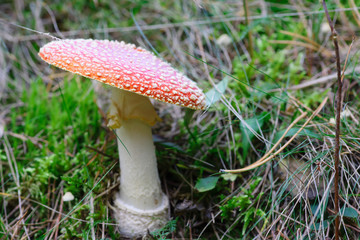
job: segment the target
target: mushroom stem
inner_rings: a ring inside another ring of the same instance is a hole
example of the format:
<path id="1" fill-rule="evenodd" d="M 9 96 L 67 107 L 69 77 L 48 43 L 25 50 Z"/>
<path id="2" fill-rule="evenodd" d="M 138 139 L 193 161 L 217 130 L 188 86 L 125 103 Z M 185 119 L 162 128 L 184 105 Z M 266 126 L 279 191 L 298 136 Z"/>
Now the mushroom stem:
<path id="1" fill-rule="evenodd" d="M 120 197 L 124 202 L 133 206 L 139 209 L 147 210 L 156 208 L 161 204 L 163 195 L 158 174 L 155 152 L 155 147 L 153 143 L 152 135 L 150 126 L 139 120 L 126 120 L 120 128 L 116 130 L 120 159 L 121 176 L 120 179 Z"/>
<path id="2" fill-rule="evenodd" d="M 115 204 L 117 208 L 115 212 L 115 216 L 118 222 L 120 231 L 124 236 L 135 237 L 147 234 L 148 229 L 151 232 L 164 226 L 169 218 L 169 205 L 167 196 L 162 192 L 157 168 L 157 164 L 154 145 L 152 136 L 151 127 L 159 119 L 150 101 L 147 97 L 117 89 L 112 89 L 112 103 L 109 114 L 109 123 L 110 127 L 115 128 L 119 152 L 121 174 L 120 181 L 120 191 L 115 198 Z"/>

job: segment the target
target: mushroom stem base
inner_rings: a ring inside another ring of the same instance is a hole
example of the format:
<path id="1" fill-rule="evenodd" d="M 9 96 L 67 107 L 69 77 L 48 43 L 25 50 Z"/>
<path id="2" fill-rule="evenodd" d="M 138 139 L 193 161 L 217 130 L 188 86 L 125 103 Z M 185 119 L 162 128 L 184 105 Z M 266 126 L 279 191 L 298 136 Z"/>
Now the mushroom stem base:
<path id="1" fill-rule="evenodd" d="M 169 221 L 169 202 L 167 196 L 163 193 L 162 201 L 161 205 L 155 209 L 149 210 L 141 210 L 127 204 L 120 198 L 119 194 L 116 194 L 114 204 L 115 202 L 115 209 L 116 209 L 114 214 L 117 221 L 120 232 L 124 237 L 138 237 L 147 235 L 147 233 L 160 229 Z"/>

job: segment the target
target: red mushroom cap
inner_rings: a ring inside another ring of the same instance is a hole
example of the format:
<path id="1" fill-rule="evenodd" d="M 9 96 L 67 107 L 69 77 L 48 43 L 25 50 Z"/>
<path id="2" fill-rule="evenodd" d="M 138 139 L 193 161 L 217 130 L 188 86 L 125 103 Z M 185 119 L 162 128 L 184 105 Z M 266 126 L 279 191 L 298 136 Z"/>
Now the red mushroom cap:
<path id="1" fill-rule="evenodd" d="M 54 41 L 47 44 L 40 49 L 39 55 L 42 59 L 51 64 L 63 69 L 104 83 L 112 86 L 156 99 L 165 102 L 175 104 L 194 109 L 205 109 L 205 96 L 195 83 L 184 75 L 179 72 L 147 50 L 135 46 L 135 45 L 117 41 L 84 39 L 77 39 L 75 40 L 64 40 Z"/>

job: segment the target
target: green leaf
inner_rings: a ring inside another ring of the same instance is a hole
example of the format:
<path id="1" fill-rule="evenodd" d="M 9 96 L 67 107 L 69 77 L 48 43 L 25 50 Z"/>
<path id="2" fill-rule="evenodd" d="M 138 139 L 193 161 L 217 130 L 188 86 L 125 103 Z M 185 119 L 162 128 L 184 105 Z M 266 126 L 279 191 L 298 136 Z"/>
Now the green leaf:
<path id="1" fill-rule="evenodd" d="M 195 189 L 196 189 L 200 192 L 203 192 L 208 191 L 214 189 L 218 181 L 219 177 L 212 176 L 210 177 L 209 177 L 198 179 L 197 184 L 196 182 Z"/>
<path id="2" fill-rule="evenodd" d="M 312 224 L 310 228 L 311 230 L 315 230 L 317 231 L 321 229 L 325 229 L 328 228 L 329 224 L 329 221 L 327 220 L 322 221 L 324 222 L 318 222 L 313 225 Z"/>
<path id="3" fill-rule="evenodd" d="M 228 84 L 230 78 L 226 77 L 224 79 L 217 84 L 216 83 L 216 87 L 213 88 L 206 93 L 205 92 L 206 101 L 206 105 L 209 106 L 213 105 L 215 103 L 220 100 L 222 95 L 224 94 Z"/>
<path id="4" fill-rule="evenodd" d="M 270 119 L 270 115 L 266 112 L 262 112 L 261 114 L 256 116 L 252 118 L 246 119 L 245 121 L 249 127 L 249 128 L 246 126 L 242 124 L 241 125 L 242 141 L 243 155 L 244 160 L 248 154 L 248 150 L 250 146 L 250 144 L 254 136 L 255 136 L 253 132 L 259 133 L 264 123 Z"/>
<path id="5" fill-rule="evenodd" d="M 321 210 L 321 208 L 318 212 L 319 206 L 319 204 L 315 204 L 311 205 L 311 211 L 314 216 L 316 219 L 321 215 L 322 215 Z"/>
<path id="6" fill-rule="evenodd" d="M 352 208 L 344 207 L 339 211 L 341 212 L 344 217 L 355 218 L 357 218 L 359 215 L 357 211 Z"/>
<path id="7" fill-rule="evenodd" d="M 242 231 L 242 235 L 244 235 L 246 231 L 249 224 L 253 219 L 254 212 L 254 208 L 250 208 L 245 214 L 244 220 L 243 221 L 244 223 Z"/>
<path id="8" fill-rule="evenodd" d="M 223 174 L 221 176 L 224 180 L 229 181 L 233 181 L 231 182 L 235 181 L 238 176 L 237 174 L 227 173 Z"/>
<path id="9" fill-rule="evenodd" d="M 297 135 L 300 136 L 309 136 L 310 138 L 314 138 L 321 139 L 321 135 L 315 133 L 309 130 L 305 129 L 304 129 Z M 275 143 L 279 140 L 286 130 L 287 129 L 280 131 L 275 134 L 273 142 Z M 300 128 L 293 128 L 289 130 L 289 131 L 286 135 L 286 137 L 290 137 L 294 135 Z"/>
<path id="10" fill-rule="evenodd" d="M 154 143 L 158 143 L 161 144 L 166 147 L 175 149 L 179 151 L 184 152 L 184 151 L 180 146 L 175 143 L 168 141 L 164 141 L 166 140 L 156 135 L 153 135 L 153 139 Z"/>
<path id="11" fill-rule="evenodd" d="M 262 179 L 261 177 L 257 177 L 255 178 L 254 179 L 254 180 L 250 185 L 248 193 L 249 193 L 251 194 L 255 189 L 258 185 Z"/>

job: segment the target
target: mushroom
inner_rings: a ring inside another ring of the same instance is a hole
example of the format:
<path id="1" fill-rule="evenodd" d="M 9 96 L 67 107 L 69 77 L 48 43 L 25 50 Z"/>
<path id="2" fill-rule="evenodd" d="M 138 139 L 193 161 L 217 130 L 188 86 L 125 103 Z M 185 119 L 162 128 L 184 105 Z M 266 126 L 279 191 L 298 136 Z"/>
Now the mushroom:
<path id="1" fill-rule="evenodd" d="M 74 197 L 72 193 L 71 192 L 67 192 L 62 196 L 62 200 L 65 202 L 74 200 Z"/>
<path id="2" fill-rule="evenodd" d="M 148 97 L 165 102 L 199 110 L 205 108 L 205 96 L 195 83 L 150 52 L 134 45 L 116 41 L 83 39 L 53 41 L 40 48 L 39 54 L 42 59 L 51 64 L 66 70 L 104 83 L 112 86 L 111 104 L 108 115 L 108 127 L 116 131 L 121 171 L 120 184 L 120 191 L 115 197 L 115 217 L 118 223 L 120 232 L 126 237 L 137 237 L 163 227 L 169 219 L 169 199 L 162 191 L 158 174 L 154 143 L 152 136 L 151 127 L 160 120 L 153 107 Z"/>

